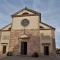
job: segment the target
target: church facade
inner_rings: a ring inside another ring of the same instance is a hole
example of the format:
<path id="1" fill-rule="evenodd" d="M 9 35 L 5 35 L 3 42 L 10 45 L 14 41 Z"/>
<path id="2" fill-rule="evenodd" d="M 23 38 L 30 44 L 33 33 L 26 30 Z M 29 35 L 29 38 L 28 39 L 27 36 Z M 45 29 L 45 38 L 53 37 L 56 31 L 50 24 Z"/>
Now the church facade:
<path id="1" fill-rule="evenodd" d="M 14 55 L 26 55 L 30 56 L 34 54 L 36 52 L 40 55 L 55 55 L 56 54 L 55 39 L 55 28 L 47 24 L 42 22 L 41 19 L 41 13 L 37 12 L 26 7 L 21 10 L 11 15 L 12 19 L 12 23 L 9 24 L 1 29 L 0 30 L 0 54 L 7 54 L 7 52 L 12 51 Z"/>

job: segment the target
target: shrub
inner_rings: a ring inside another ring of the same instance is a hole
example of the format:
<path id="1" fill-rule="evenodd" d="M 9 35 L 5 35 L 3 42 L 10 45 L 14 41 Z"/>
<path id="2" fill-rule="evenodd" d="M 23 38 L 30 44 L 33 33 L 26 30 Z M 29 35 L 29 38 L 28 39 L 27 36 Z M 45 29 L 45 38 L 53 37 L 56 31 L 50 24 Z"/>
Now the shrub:
<path id="1" fill-rule="evenodd" d="M 13 56 L 13 53 L 11 52 L 7 52 L 7 56 Z"/>
<path id="2" fill-rule="evenodd" d="M 33 53 L 32 57 L 39 57 L 39 55 L 36 51 L 35 53 Z"/>

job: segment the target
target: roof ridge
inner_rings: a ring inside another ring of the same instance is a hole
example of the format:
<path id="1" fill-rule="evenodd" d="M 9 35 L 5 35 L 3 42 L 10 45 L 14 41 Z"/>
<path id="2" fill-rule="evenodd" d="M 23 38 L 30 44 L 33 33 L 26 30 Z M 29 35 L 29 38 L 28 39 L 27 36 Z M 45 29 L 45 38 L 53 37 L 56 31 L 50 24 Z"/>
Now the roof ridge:
<path id="1" fill-rule="evenodd" d="M 2 28 L 0 30 L 1 30 L 10 25 L 11 24 L 13 23 L 10 23 L 8 24 Z"/>
<path id="2" fill-rule="evenodd" d="M 22 9 L 11 15 L 12 16 L 13 16 L 24 10 L 27 10 L 34 13 L 40 14 L 42 14 L 34 10 L 30 9 L 26 7 Z"/>
<path id="3" fill-rule="evenodd" d="M 43 22 L 40 22 L 43 24 L 55 30 L 55 28 Z"/>

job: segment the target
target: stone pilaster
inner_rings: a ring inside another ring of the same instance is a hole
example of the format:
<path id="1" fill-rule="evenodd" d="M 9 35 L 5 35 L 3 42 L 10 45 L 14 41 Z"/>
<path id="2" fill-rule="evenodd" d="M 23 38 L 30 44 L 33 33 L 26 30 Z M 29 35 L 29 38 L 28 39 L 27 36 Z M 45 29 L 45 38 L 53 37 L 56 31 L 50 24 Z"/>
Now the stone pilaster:
<path id="1" fill-rule="evenodd" d="M 52 54 L 49 55 L 56 56 L 56 48 L 55 37 L 55 31 L 54 30 L 50 31 L 52 32 L 52 50 L 53 50 Z"/>

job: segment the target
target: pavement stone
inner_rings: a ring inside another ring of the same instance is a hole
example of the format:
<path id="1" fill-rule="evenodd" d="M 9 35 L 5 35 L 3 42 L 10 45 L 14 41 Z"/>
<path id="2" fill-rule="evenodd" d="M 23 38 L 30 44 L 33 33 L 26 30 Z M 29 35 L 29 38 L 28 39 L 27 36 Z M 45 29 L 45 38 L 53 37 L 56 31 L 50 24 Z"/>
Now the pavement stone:
<path id="1" fill-rule="evenodd" d="M 2 56 L 0 59 L 1 60 L 60 60 L 60 56 L 53 57 L 47 56 L 34 57 L 22 56 Z"/>

